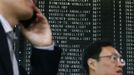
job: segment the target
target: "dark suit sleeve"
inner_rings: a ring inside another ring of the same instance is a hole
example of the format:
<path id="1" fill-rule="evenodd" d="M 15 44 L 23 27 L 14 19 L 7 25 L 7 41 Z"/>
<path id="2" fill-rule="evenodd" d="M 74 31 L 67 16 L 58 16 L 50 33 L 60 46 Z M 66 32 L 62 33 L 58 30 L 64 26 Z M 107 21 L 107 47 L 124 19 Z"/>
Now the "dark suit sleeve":
<path id="1" fill-rule="evenodd" d="M 43 50 L 35 49 L 37 48 L 32 48 L 31 63 L 32 68 L 31 73 L 31 75 L 56 75 L 58 71 L 58 67 L 60 59 L 61 53 L 61 49 L 58 47 L 54 47 L 54 51 Z"/>

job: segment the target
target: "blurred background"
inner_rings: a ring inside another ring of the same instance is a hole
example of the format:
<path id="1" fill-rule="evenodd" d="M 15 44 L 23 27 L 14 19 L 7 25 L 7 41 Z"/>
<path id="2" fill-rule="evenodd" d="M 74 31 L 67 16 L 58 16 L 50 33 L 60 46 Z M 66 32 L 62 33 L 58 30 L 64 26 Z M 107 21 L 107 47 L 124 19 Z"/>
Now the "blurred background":
<path id="1" fill-rule="evenodd" d="M 126 66 L 124 68 L 124 75 L 134 75 L 134 0 L 38 0 L 36 5 L 40 8 L 44 15 L 46 15 L 48 19 L 52 29 L 53 34 L 53 38 L 55 41 L 56 45 L 60 45 L 58 46 L 62 48 L 62 55 L 61 60 L 59 66 L 59 71 L 57 75 L 85 75 L 85 74 L 82 69 L 81 63 L 82 57 L 82 53 L 87 46 L 92 42 L 99 39 L 108 39 L 112 40 L 116 48 L 119 49 L 124 58 L 126 62 Z M 18 58 L 19 64 L 23 65 L 28 72 L 30 71 L 30 60 L 29 60 L 31 52 L 31 45 L 25 38 L 21 38 L 17 40 L 18 44 L 20 44 L 16 48 L 20 51 L 16 51 L 17 56 L 19 56 Z M 19 37 L 22 36 L 18 31 L 16 28 L 16 32 Z"/>

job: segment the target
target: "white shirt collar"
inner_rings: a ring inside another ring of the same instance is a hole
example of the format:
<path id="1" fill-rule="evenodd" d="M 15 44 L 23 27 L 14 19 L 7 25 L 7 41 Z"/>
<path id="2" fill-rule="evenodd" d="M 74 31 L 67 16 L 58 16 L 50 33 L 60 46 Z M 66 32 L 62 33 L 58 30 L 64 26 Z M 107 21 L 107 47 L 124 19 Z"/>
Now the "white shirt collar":
<path id="1" fill-rule="evenodd" d="M 1 15 L 0 16 L 0 20 L 2 24 L 2 28 L 3 27 L 5 32 L 7 33 L 11 31 L 13 31 L 13 29 L 7 20 Z"/>

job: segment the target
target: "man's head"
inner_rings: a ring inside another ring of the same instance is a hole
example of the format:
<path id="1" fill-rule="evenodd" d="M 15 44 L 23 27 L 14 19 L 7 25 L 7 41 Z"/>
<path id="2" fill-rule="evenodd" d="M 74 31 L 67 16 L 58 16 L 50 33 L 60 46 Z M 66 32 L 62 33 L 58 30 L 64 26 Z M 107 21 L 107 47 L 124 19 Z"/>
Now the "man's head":
<path id="1" fill-rule="evenodd" d="M 4 16 L 6 19 L 7 17 L 7 21 L 8 19 L 10 23 L 10 21 L 13 22 L 11 21 L 16 21 L 16 22 L 20 20 L 24 20 L 28 19 L 32 17 L 34 5 L 33 0 L 0 0 L 0 14 Z"/>
<path id="2" fill-rule="evenodd" d="M 122 69 L 125 64 L 124 60 L 122 58 L 121 60 L 121 55 L 119 53 L 113 46 L 111 42 L 104 40 L 99 40 L 95 42 L 90 45 L 85 51 L 83 57 L 83 65 L 88 74 L 93 75 L 122 75 L 123 71 L 122 73 Z"/>

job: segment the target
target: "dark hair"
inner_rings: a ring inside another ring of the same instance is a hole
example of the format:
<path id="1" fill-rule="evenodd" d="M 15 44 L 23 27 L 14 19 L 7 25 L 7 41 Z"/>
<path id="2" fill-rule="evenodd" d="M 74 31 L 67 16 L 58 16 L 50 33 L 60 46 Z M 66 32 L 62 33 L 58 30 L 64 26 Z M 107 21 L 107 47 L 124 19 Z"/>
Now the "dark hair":
<path id="1" fill-rule="evenodd" d="M 98 59 L 101 52 L 102 47 L 111 46 L 113 46 L 111 41 L 107 40 L 99 40 L 95 41 L 95 42 L 90 44 L 88 47 L 84 52 L 83 56 L 83 60 L 82 60 L 84 71 L 86 71 L 86 73 L 89 73 L 89 68 L 87 62 L 87 61 L 89 58 Z"/>

